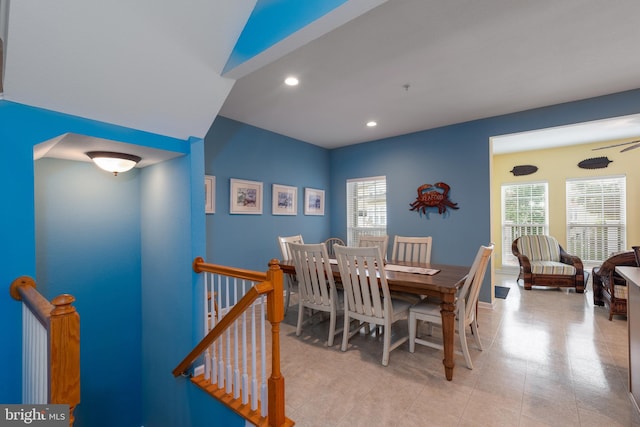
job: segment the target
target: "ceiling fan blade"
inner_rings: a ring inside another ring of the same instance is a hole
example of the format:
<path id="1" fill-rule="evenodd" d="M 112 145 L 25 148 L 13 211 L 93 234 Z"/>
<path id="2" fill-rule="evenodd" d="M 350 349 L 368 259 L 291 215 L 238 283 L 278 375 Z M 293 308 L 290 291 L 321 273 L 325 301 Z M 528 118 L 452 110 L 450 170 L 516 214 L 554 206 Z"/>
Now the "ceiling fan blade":
<path id="1" fill-rule="evenodd" d="M 620 151 L 621 153 L 624 152 L 631 151 L 629 150 L 635 149 L 640 147 L 640 142 L 639 140 L 636 144 L 629 146 L 625 148 Z"/>
<path id="2" fill-rule="evenodd" d="M 639 143 L 640 143 L 640 140 L 634 140 L 636 141 L 632 141 L 621 143 L 615 144 L 603 147 L 595 148 L 591 150 L 593 151 L 605 149 L 621 146 L 630 144 Z"/>

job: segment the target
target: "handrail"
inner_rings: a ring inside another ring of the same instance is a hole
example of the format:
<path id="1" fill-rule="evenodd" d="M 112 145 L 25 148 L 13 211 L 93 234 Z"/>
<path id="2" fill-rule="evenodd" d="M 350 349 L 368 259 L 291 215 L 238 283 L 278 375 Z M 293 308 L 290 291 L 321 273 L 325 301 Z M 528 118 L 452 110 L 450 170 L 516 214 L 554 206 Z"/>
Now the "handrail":
<path id="1" fill-rule="evenodd" d="M 48 374 L 48 404 L 69 404 L 69 425 L 73 427 L 74 419 L 74 409 L 80 402 L 80 321 L 76 308 L 72 305 L 75 299 L 72 295 L 66 294 L 59 295 L 49 302 L 37 291 L 35 282 L 31 277 L 23 276 L 14 280 L 10 287 L 10 295 L 27 307 L 47 332 L 47 345 L 49 353 Z"/>
<path id="2" fill-rule="evenodd" d="M 180 363 L 172 372 L 175 378 L 184 373 L 186 370 L 212 343 L 224 333 L 227 328 L 233 324 L 242 314 L 246 309 L 250 307 L 257 298 L 262 295 L 273 290 L 272 283 L 264 282 L 256 285 L 249 290 L 240 300 L 200 342 L 194 348 Z"/>
<path id="3" fill-rule="evenodd" d="M 269 261 L 269 270 L 264 273 L 218 265 L 205 263 L 203 258 L 197 256 L 193 263 L 193 270 L 198 273 L 206 272 L 250 281 L 256 283 L 219 321 L 176 367 L 172 372 L 175 377 L 184 374 L 189 367 L 199 357 L 250 308 L 255 301 L 262 295 L 266 295 L 267 319 L 271 325 L 271 374 L 267 381 L 268 405 L 266 418 L 259 418 L 259 424 L 266 423 L 271 426 L 293 426 L 293 422 L 285 416 L 284 391 L 284 378 L 281 374 L 280 367 L 280 324 L 284 319 L 283 282 L 283 273 L 276 258 Z M 232 409 L 246 417 L 246 410 L 230 405 Z M 217 392 L 211 390 L 210 394 L 218 396 Z M 229 401 L 228 397 L 219 397 L 224 401 Z M 255 418 L 247 418 L 255 424 Z"/>

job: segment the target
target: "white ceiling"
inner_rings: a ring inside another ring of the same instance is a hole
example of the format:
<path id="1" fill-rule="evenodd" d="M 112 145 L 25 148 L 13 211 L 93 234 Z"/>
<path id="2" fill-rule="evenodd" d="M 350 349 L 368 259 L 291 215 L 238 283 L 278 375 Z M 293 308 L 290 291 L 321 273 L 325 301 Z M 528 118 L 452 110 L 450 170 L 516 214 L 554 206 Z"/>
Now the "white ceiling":
<path id="1" fill-rule="evenodd" d="M 640 0 L 539 0 L 535 1 L 491 0 L 352 0 L 307 28 L 291 35 L 256 61 L 220 75 L 257 0 L 220 0 L 213 2 L 190 2 L 188 7 L 172 0 L 139 0 L 135 2 L 92 2 L 89 6 L 85 0 L 62 0 L 51 3 L 33 0 L 11 2 L 3 99 L 181 139 L 204 137 L 217 114 L 324 147 L 331 148 L 405 134 L 446 125 L 640 88 L 640 57 L 637 53 L 640 39 Z M 564 143 L 578 139 L 571 130 L 604 140 L 640 136 L 636 123 L 622 135 L 607 132 L 613 128 L 573 126 L 542 133 L 512 135 L 520 143 L 529 136 Z M 513 149 L 513 140 L 503 136 L 494 139 L 495 150 Z M 298 88 L 285 87 L 282 79 L 292 73 L 302 80 Z M 373 119 L 380 125 L 368 129 L 364 123 Z"/>
<path id="2" fill-rule="evenodd" d="M 426 0 L 391 0 L 237 80 L 219 112 L 223 116 L 324 147 L 331 148 L 394 136 L 432 128 L 633 89 L 640 88 L 640 57 L 637 53 L 640 40 L 640 1 L 562 0 L 515 1 L 511 0 L 457 1 Z M 586 136 L 595 136 L 595 129 L 575 126 L 553 132 L 556 143 L 577 140 L 572 131 L 586 131 Z M 286 87 L 282 82 L 289 73 L 298 76 L 301 82 L 296 88 Z M 365 123 L 370 120 L 378 121 L 377 128 L 366 128 Z M 612 139 L 599 128 L 597 138 Z M 635 134 L 622 136 L 640 136 L 636 122 Z M 526 135 L 517 135 L 520 143 Z M 543 134 L 534 134 L 537 141 Z M 497 139 L 498 150 L 502 140 Z"/>

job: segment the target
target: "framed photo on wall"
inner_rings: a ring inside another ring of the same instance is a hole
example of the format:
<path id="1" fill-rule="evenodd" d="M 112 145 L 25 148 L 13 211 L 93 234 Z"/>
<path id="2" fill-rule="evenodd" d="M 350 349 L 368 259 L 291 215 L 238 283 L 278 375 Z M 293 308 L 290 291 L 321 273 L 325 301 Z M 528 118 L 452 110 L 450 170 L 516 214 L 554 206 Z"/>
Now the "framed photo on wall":
<path id="1" fill-rule="evenodd" d="M 297 187 L 275 184 L 272 185 L 272 215 L 297 215 Z"/>
<path id="2" fill-rule="evenodd" d="M 261 182 L 236 179 L 230 179 L 230 214 L 262 214 L 263 198 L 263 183 Z"/>
<path id="3" fill-rule="evenodd" d="M 325 191 L 317 189 L 309 188 L 305 188 L 304 209 L 304 215 L 324 215 L 325 195 Z"/>
<path id="4" fill-rule="evenodd" d="M 210 214 L 215 213 L 215 176 L 205 175 L 205 213 Z"/>

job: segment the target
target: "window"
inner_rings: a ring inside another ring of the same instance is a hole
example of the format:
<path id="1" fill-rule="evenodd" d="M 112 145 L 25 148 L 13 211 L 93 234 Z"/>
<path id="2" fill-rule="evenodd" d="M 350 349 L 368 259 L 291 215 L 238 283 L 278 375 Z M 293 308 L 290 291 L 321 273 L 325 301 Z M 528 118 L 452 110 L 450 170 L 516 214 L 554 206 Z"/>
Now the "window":
<path id="1" fill-rule="evenodd" d="M 347 245 L 352 246 L 358 246 L 361 235 L 383 236 L 387 234 L 386 183 L 386 176 L 347 180 Z"/>
<path id="2" fill-rule="evenodd" d="M 626 177 L 621 176 L 580 179 L 572 179 L 566 181 L 567 231 L 567 252 L 580 257 L 584 263 L 598 264 L 606 259 L 613 253 L 623 251 L 626 247 Z"/>
<path id="3" fill-rule="evenodd" d="M 545 181 L 535 183 L 506 184 L 501 186 L 502 215 L 502 265 L 507 266 L 519 266 L 518 260 L 511 252 L 512 243 L 515 239 L 523 235 L 548 234 L 548 185 Z"/>

